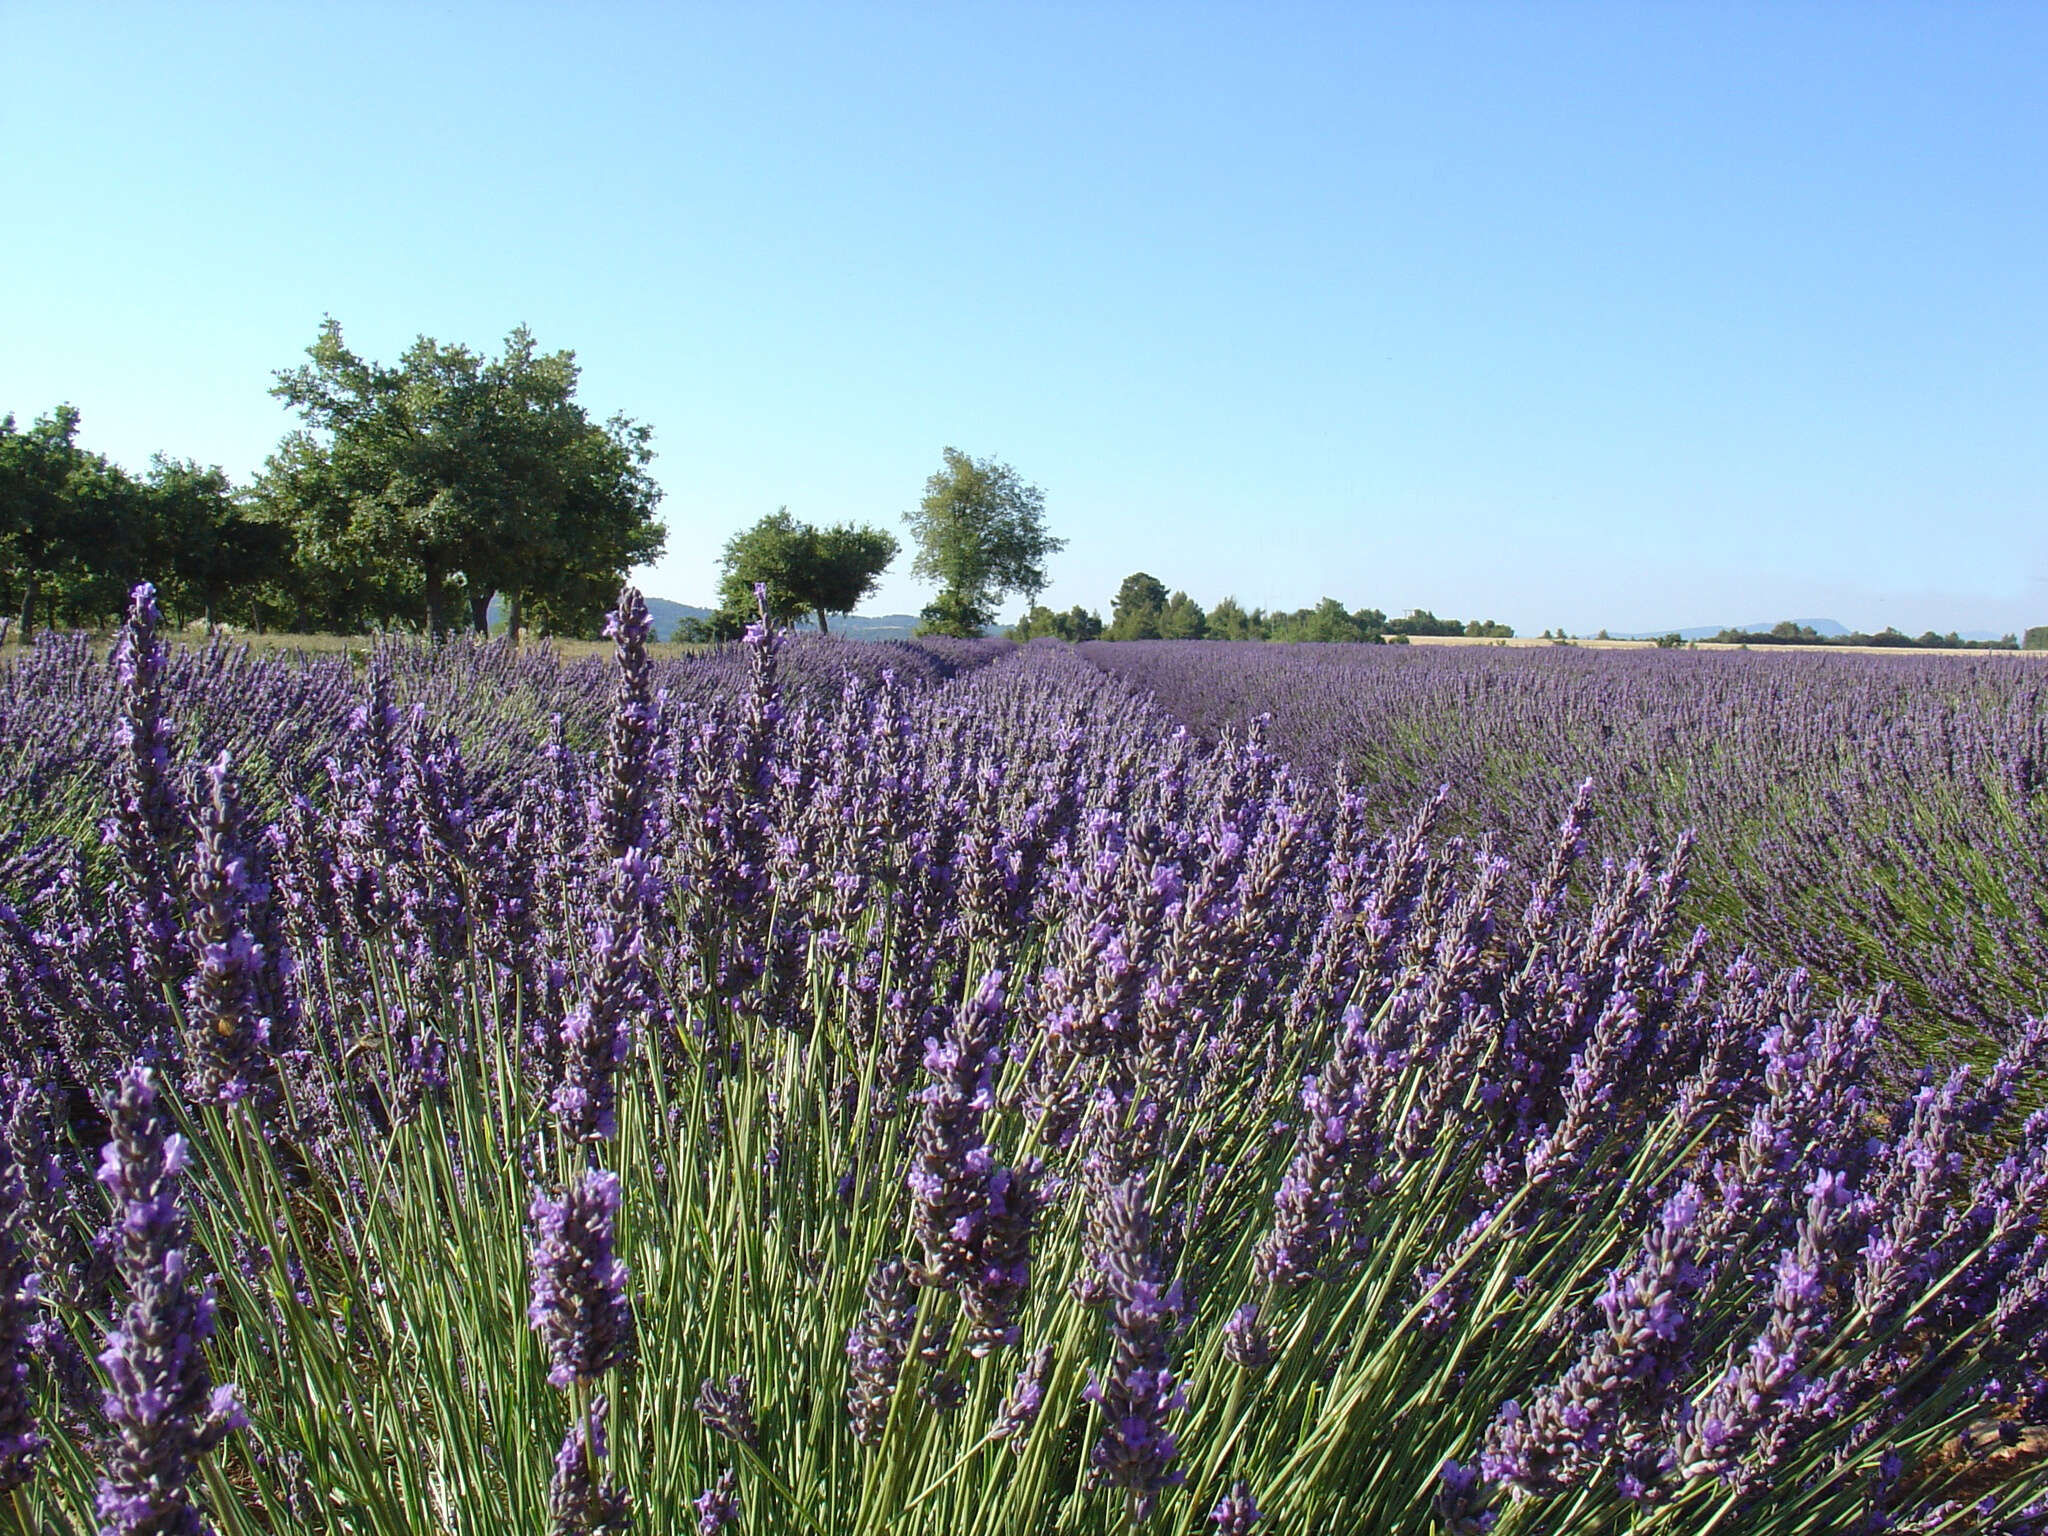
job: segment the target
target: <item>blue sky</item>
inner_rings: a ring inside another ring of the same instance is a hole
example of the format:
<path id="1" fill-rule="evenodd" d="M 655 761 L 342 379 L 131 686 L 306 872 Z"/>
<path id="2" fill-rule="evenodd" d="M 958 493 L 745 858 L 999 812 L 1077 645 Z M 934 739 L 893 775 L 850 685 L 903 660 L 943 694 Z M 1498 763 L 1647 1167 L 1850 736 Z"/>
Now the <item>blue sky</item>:
<path id="1" fill-rule="evenodd" d="M 809 520 L 897 523 L 948 445 L 1006 460 L 1046 491 L 1049 524 L 1068 540 L 1045 600 L 1099 607 L 1139 567 L 1202 599 L 1297 607 L 1322 597 L 1591 632 L 1793 616 L 1967 631 L 2048 621 L 2048 8 L 2037 5 L 793 6 L 57 6 L 9 5 L 0 180 L 0 410 L 79 404 L 87 443 L 137 468 L 158 448 L 252 474 L 291 421 L 264 390 L 333 313 L 357 349 L 389 359 L 419 332 L 490 348 L 516 323 L 580 355 L 587 404 L 653 424 L 670 544 L 647 589 L 688 602 L 708 598 L 726 536 L 782 503 Z M 906 552 L 869 611 L 920 607 Z"/>

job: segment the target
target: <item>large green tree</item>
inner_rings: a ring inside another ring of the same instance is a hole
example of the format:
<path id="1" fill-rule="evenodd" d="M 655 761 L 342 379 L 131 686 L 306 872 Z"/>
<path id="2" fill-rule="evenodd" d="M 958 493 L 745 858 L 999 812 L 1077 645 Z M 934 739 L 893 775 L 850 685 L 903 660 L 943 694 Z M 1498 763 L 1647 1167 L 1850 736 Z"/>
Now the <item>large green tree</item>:
<path id="1" fill-rule="evenodd" d="M 1012 592 L 1032 601 L 1048 584 L 1044 562 L 1066 545 L 1044 528 L 1044 491 L 1026 481 L 1010 466 L 993 459 L 974 459 L 950 446 L 943 450 L 944 467 L 928 479 L 921 505 L 903 515 L 919 547 L 912 574 L 941 585 L 939 596 L 924 611 L 921 632 L 975 636 L 994 623 L 997 603 Z"/>
<path id="2" fill-rule="evenodd" d="M 1123 580 L 1113 601 L 1107 638 L 1114 640 L 1156 639 L 1161 637 L 1160 620 L 1169 595 L 1164 583 L 1148 573 L 1141 571 L 1130 574 Z"/>
<path id="3" fill-rule="evenodd" d="M 801 616 L 815 616 L 821 633 L 829 632 L 828 615 L 850 613 L 873 590 L 899 550 L 898 541 L 888 531 L 870 526 L 843 524 L 821 529 L 793 517 L 785 506 L 731 537 L 724 549 L 720 587 L 721 608 L 727 615 L 752 619 L 755 585 L 764 587 L 771 616 L 783 624 Z"/>
<path id="4" fill-rule="evenodd" d="M 26 430 L 19 429 L 12 413 L 0 418 L 0 555 L 4 555 L 11 605 L 19 604 L 18 637 L 24 642 L 30 637 L 49 586 L 76 567 L 88 541 L 84 507 L 74 493 L 74 477 L 85 467 L 86 456 L 76 443 L 79 411 L 68 403 L 39 418 Z"/>
<path id="5" fill-rule="evenodd" d="M 481 631 L 493 596 L 507 594 L 516 627 L 528 612 L 560 633 L 591 630 L 627 570 L 660 554 L 665 532 L 653 514 L 661 493 L 649 476 L 649 429 L 620 416 L 596 423 L 575 397 L 580 374 L 572 351 L 542 353 L 524 326 L 513 331 L 496 359 L 422 335 L 392 367 L 366 360 L 346 346 L 339 323 L 329 317 L 300 368 L 278 372 L 272 393 L 300 414 L 306 425 L 286 439 L 267 466 L 259 490 L 275 519 L 292 525 L 302 557 L 320 575 L 301 597 L 334 620 L 421 620 L 432 633 L 445 633 L 460 602 Z"/>
<path id="6" fill-rule="evenodd" d="M 239 620 L 257 617 L 263 587 L 284 577 L 292 562 L 293 550 L 288 527 L 263 518 L 246 496 L 238 494 L 221 468 L 157 455 L 139 491 L 150 551 L 149 564 L 165 602 L 174 614 L 202 616 L 210 629 L 227 616 Z"/>

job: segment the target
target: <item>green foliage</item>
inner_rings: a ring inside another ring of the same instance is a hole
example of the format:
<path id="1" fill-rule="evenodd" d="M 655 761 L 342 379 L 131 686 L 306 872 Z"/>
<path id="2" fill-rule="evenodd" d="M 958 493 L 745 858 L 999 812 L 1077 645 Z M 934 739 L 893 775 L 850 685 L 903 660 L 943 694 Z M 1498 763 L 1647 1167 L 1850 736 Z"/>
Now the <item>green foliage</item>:
<path id="1" fill-rule="evenodd" d="M 1276 641 L 1318 643 L 1382 643 L 1386 637 L 1386 615 L 1375 609 L 1347 610 L 1341 601 L 1326 596 L 1314 609 L 1304 609 L 1288 614 L 1274 614 L 1268 621 L 1268 637 Z"/>
<path id="2" fill-rule="evenodd" d="M 1125 577 L 1113 601 L 1111 621 L 1106 638 L 1113 640 L 1161 639 L 1160 619 L 1168 597 L 1167 589 L 1160 580 L 1143 571 Z"/>
<path id="3" fill-rule="evenodd" d="M 915 634 L 972 638 L 982 636 L 995 622 L 995 613 L 986 604 L 978 602 L 971 595 L 950 588 L 941 592 L 932 603 L 922 608 Z"/>
<path id="4" fill-rule="evenodd" d="M 457 601 L 467 601 L 470 625 L 482 632 L 493 595 L 512 593 L 514 612 L 562 635 L 592 634 L 625 571 L 660 554 L 665 532 L 653 513 L 661 494 L 648 475 L 650 429 L 620 416 L 598 425 L 574 399 L 579 374 L 572 351 L 542 354 L 524 326 L 513 331 L 495 360 L 422 335 L 392 368 L 365 360 L 346 347 L 339 324 L 328 318 L 301 368 L 279 372 L 272 393 L 301 414 L 307 429 L 289 435 L 268 463 L 257 492 L 268 519 L 294 531 L 302 570 L 291 599 L 326 620 L 350 628 L 364 621 L 419 621 L 437 635 L 449 629 Z"/>
<path id="5" fill-rule="evenodd" d="M 1098 615 L 1077 605 L 1062 614 L 1035 603 L 1021 622 L 1009 631 L 1010 638 L 1022 642 L 1043 638 L 1051 638 L 1073 643 L 1096 639 L 1102 635 L 1104 626 Z"/>
<path id="6" fill-rule="evenodd" d="M 19 606 L 19 635 L 26 641 L 40 615 L 39 605 L 48 585 L 79 570 L 88 541 L 87 507 L 76 482 L 86 472 L 87 456 L 75 445 L 80 413 L 68 403 L 41 417 L 26 431 L 19 430 L 11 413 L 0 420 L 0 543 L 14 590 L 9 594 Z"/>
<path id="7" fill-rule="evenodd" d="M 1232 596 L 1225 596 L 1208 613 L 1208 638 L 1229 641 L 1257 640 L 1266 638 L 1264 613 L 1258 609 L 1248 614 Z"/>
<path id="8" fill-rule="evenodd" d="M 1655 645 L 1661 649 L 1674 649 L 1682 647 L 1686 643 L 1681 635 L 1675 632 L 1671 632 L 1656 638 Z"/>
<path id="9" fill-rule="evenodd" d="M 1043 563 L 1066 544 L 1046 531 L 1043 520 L 1044 492 L 1023 480 L 1011 466 L 992 459 L 976 460 L 950 446 L 944 449 L 944 468 L 928 479 L 921 505 L 903 516 L 919 546 L 912 574 L 941 584 L 941 596 L 924 611 L 923 633 L 977 635 L 994 622 L 994 607 L 1011 592 L 1031 600 L 1048 585 Z"/>
<path id="10" fill-rule="evenodd" d="M 2026 629 L 2023 641 L 2022 648 L 2029 651 L 2048 650 L 2048 626 L 2034 626 Z"/>
<path id="11" fill-rule="evenodd" d="M 1711 643 L 1747 647 L 1757 645 L 1844 646 L 1901 649 L 2005 650 L 2020 649 L 2017 638 L 2010 634 L 1993 641 L 1966 641 L 1953 631 L 1944 635 L 1929 630 L 1914 638 L 1891 626 L 1876 633 L 1855 632 L 1825 637 L 1812 627 L 1782 620 L 1766 632 L 1724 629 L 1712 637 Z"/>
<path id="12" fill-rule="evenodd" d="M 1385 621 L 1384 630 L 1390 634 L 1454 637 L 1468 633 L 1467 625 L 1454 619 L 1439 619 L 1427 609 L 1413 609 L 1406 618 Z"/>
<path id="13" fill-rule="evenodd" d="M 736 615 L 721 608 L 705 618 L 687 614 L 678 620 L 670 637 L 673 642 L 687 644 L 705 644 L 738 641 L 745 633 L 746 623 Z"/>
<path id="14" fill-rule="evenodd" d="M 877 527 L 843 524 L 822 530 L 792 517 L 785 506 L 732 537 L 725 547 L 719 592 L 722 614 L 739 619 L 742 630 L 755 611 L 754 586 L 765 587 L 769 611 L 779 624 L 814 616 L 822 633 L 828 630 L 827 614 L 851 612 L 875 587 L 900 548 L 894 536 Z"/>
<path id="15" fill-rule="evenodd" d="M 1174 591 L 1159 615 L 1159 631 L 1161 638 L 1172 640 L 1198 640 L 1207 636 L 1207 617 L 1200 605 L 1194 602 L 1185 591 Z"/>

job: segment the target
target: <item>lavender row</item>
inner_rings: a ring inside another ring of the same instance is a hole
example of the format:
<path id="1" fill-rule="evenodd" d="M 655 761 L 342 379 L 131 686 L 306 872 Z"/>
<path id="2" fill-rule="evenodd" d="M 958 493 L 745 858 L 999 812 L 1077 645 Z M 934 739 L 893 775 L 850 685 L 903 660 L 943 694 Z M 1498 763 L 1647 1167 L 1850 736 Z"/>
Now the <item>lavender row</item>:
<path id="1" fill-rule="evenodd" d="M 1922 1041 L 1990 1028 L 2037 1005 L 2048 985 L 2048 672 L 2021 659 L 1504 649 L 1226 646 L 1161 644 L 1083 646 L 1090 659 L 1133 683 L 1205 737 L 1262 717 L 1267 735 L 1311 783 L 1352 785 L 1389 818 L 1402 815 L 1449 783 L 1461 829 L 1496 836 L 1503 851 L 1526 863 L 1572 785 L 1589 778 L 1598 786 L 1612 851 L 1694 830 L 1700 839 L 1690 911 L 1757 954 L 1812 970 L 1852 992 L 1892 983 L 1920 1021 Z"/>

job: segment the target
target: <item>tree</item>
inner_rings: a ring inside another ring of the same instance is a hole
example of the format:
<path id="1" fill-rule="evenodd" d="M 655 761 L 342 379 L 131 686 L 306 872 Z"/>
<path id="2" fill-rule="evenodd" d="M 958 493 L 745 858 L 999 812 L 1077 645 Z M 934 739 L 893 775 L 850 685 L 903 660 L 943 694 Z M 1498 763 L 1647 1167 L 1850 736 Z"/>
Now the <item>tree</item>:
<path id="1" fill-rule="evenodd" d="M 992 459 L 975 460 L 950 446 L 944 449 L 944 468 L 928 479 L 921 504 L 903 516 L 919 546 L 912 574 L 939 584 L 942 590 L 923 615 L 920 632 L 976 636 L 994 622 L 994 609 L 1004 596 L 1015 592 L 1031 602 L 1048 584 L 1043 562 L 1066 545 L 1043 527 L 1044 491 L 1024 481 L 1011 466 Z"/>
<path id="2" fill-rule="evenodd" d="M 727 541 L 720 585 L 721 608 L 725 613 L 753 616 L 755 584 L 765 587 L 770 615 L 783 624 L 800 615 L 815 615 L 821 633 L 828 632 L 828 613 L 849 613 L 873 590 L 899 550 L 897 539 L 881 528 L 843 524 L 821 530 L 792 517 L 785 506 Z"/>
<path id="3" fill-rule="evenodd" d="M 1234 597 L 1226 596 L 1208 612 L 1208 638 L 1229 641 L 1262 640 L 1266 638 L 1265 618 L 1262 610 L 1245 611 Z"/>
<path id="4" fill-rule="evenodd" d="M 467 600 L 471 625 L 483 630 L 493 595 L 509 593 L 516 631 L 528 603 L 544 622 L 566 634 L 592 630 L 627 570 L 660 554 L 665 532 L 653 514 L 661 494 L 648 475 L 650 429 L 619 416 L 598 425 L 574 398 L 580 374 L 571 351 L 542 354 L 524 326 L 513 330 L 496 360 L 421 335 L 393 368 L 364 360 L 346 346 L 338 322 L 327 319 L 302 368 L 279 371 L 272 393 L 299 412 L 307 426 L 287 437 L 264 470 L 261 499 L 294 530 L 303 555 L 341 578 L 322 603 L 367 604 L 377 619 L 419 616 L 434 635 L 446 632 L 455 601 Z"/>
<path id="5" fill-rule="evenodd" d="M 151 549 L 151 572 L 159 577 L 166 602 L 177 613 L 200 612 L 210 630 L 231 602 L 242 615 L 254 615 L 262 586 L 286 573 L 294 552 L 287 526 L 261 518 L 252 502 L 236 494 L 226 474 L 217 466 L 202 467 L 195 462 L 172 459 L 157 454 L 141 491 Z"/>
<path id="6" fill-rule="evenodd" d="M 1185 591 L 1174 591 L 1159 614 L 1158 627 L 1160 637 L 1164 639 L 1200 640 L 1207 636 L 1207 617 L 1200 605 L 1194 602 Z"/>
<path id="7" fill-rule="evenodd" d="M 19 608 L 18 639 L 25 644 L 31 636 L 46 585 L 76 564 L 87 537 L 82 505 L 73 493 L 73 478 L 87 458 L 75 442 L 81 413 L 66 403 L 36 421 L 27 431 L 18 430 L 12 413 L 0 418 L 0 544 Z"/>
<path id="8" fill-rule="evenodd" d="M 1010 638 L 1022 642 L 1040 638 L 1051 638 L 1073 643 L 1096 639 L 1102 634 L 1103 626 L 1099 616 L 1077 604 L 1064 613 L 1056 612 L 1042 605 L 1033 605 L 1023 620 L 1010 631 Z"/>
<path id="9" fill-rule="evenodd" d="M 1106 635 L 1110 640 L 1160 639 L 1160 618 L 1169 595 L 1163 583 L 1148 573 L 1140 571 L 1127 576 L 1121 584 L 1112 604 L 1111 622 Z"/>
<path id="10" fill-rule="evenodd" d="M 2023 649 L 2031 651 L 2048 650 L 2048 626 L 2032 626 L 2025 630 L 2022 645 Z"/>

